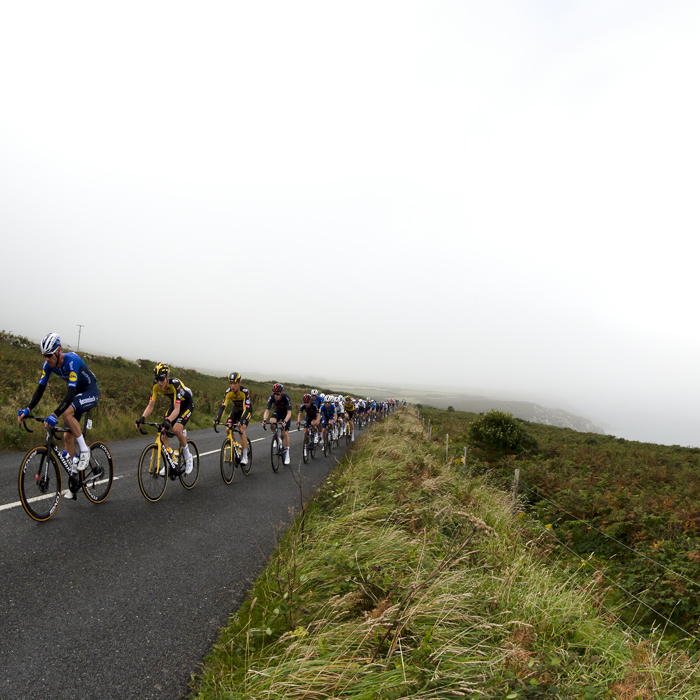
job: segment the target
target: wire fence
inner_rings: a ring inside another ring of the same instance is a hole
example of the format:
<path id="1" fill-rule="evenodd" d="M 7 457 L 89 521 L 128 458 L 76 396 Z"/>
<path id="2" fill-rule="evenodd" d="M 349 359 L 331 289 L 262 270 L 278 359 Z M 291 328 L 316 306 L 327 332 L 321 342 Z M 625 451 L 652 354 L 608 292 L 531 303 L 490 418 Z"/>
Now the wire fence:
<path id="1" fill-rule="evenodd" d="M 606 537 L 635 555 L 689 583 L 694 587 L 698 587 L 699 583 L 633 549 L 586 521 L 575 516 L 550 498 L 545 497 L 539 490 L 535 491 L 520 480 L 520 486 L 538 499 L 543 500 L 582 524 Z M 657 616 L 666 623 L 696 642 L 700 643 L 700 639 L 691 632 L 678 625 L 662 613 L 654 608 L 606 574 L 598 569 L 598 573 L 613 587 L 621 591 L 630 598 Z M 574 556 L 580 560 L 582 566 L 589 564 L 586 560 L 555 535 L 553 531 L 543 526 L 543 530 L 547 531 L 554 540 Z M 605 609 L 626 627 L 638 634 L 640 633 L 606 608 Z"/>

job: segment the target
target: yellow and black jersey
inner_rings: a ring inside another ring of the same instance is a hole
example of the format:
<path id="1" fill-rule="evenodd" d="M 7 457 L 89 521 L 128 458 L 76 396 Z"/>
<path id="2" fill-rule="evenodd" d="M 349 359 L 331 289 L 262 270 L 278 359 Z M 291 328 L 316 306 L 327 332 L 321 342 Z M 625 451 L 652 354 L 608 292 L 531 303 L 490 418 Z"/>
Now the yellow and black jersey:
<path id="1" fill-rule="evenodd" d="M 355 410 L 355 406 L 354 402 L 350 401 L 351 402 L 344 402 L 343 407 L 346 412 L 351 413 Z"/>
<path id="2" fill-rule="evenodd" d="M 154 383 L 151 396 L 151 401 L 155 402 L 159 393 L 163 395 L 170 400 L 172 405 L 178 404 L 182 404 L 190 407 L 193 401 L 193 396 L 191 390 L 184 385 L 181 381 L 175 378 L 170 378 L 166 387 L 162 388 L 156 383 Z"/>
<path id="3" fill-rule="evenodd" d="M 245 422 L 251 417 L 252 411 L 250 394 L 247 388 L 241 387 L 239 391 L 235 392 L 228 388 L 225 393 L 221 406 L 217 420 L 221 418 L 221 416 L 226 409 L 230 407 L 232 413 L 241 413 L 240 421 Z"/>

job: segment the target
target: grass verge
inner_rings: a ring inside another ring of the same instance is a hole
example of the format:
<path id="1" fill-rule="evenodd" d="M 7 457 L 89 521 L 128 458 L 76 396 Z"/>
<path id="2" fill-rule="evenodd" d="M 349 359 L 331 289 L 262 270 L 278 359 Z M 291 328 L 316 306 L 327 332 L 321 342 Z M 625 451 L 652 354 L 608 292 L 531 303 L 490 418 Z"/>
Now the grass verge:
<path id="1" fill-rule="evenodd" d="M 535 529 L 527 518 L 512 518 L 509 496 L 489 485 L 489 475 L 467 475 L 450 460 L 446 464 L 444 447 L 427 440 L 423 425 L 411 410 L 403 410 L 366 433 L 280 541 L 277 552 L 205 662 L 202 673 L 193 679 L 193 696 L 200 700 L 256 698 L 344 698 L 382 700 L 405 698 L 624 698 L 700 698 L 699 663 L 681 651 L 661 649 L 627 635 L 596 603 L 595 591 L 577 585 L 559 570 L 548 568 L 548 532 Z"/>

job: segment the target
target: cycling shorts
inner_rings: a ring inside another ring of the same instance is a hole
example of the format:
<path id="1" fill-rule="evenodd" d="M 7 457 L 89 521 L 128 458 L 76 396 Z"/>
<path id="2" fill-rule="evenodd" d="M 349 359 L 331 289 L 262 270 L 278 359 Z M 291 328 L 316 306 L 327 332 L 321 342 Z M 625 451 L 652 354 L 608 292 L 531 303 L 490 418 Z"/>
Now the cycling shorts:
<path id="1" fill-rule="evenodd" d="M 185 427 L 191 416 L 192 412 L 192 408 L 187 408 L 181 411 L 177 418 L 173 421 L 173 425 L 174 424 L 178 423 Z M 170 412 L 165 415 L 167 416 L 170 415 Z"/>
<path id="2" fill-rule="evenodd" d="M 99 398 L 99 390 L 96 382 L 86 388 L 83 392 L 76 394 L 71 404 L 74 410 L 74 416 L 78 421 L 83 414 L 95 407 L 97 405 Z"/>
<path id="3" fill-rule="evenodd" d="M 284 422 L 285 418 L 286 418 L 287 412 L 286 410 L 276 410 L 273 416 L 272 416 L 276 421 L 280 423 Z M 287 431 L 289 427 L 290 426 L 287 426 Z M 290 421 L 291 423 L 291 418 Z"/>
<path id="4" fill-rule="evenodd" d="M 238 410 L 234 409 L 230 414 L 229 419 L 232 423 L 236 424 L 240 422 L 244 412 L 243 410 Z M 241 422 L 246 426 L 250 423 L 250 413 L 247 418 Z"/>

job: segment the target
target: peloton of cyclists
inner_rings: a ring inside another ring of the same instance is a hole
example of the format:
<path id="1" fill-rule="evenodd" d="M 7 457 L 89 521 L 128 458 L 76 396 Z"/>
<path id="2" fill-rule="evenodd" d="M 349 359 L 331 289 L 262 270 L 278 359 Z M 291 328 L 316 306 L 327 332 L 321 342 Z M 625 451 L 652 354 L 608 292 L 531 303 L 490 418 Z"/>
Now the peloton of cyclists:
<path id="1" fill-rule="evenodd" d="M 48 428 L 55 428 L 59 417 L 63 418 L 65 427 L 70 431 L 64 434 L 65 443 L 67 452 L 73 456 L 73 470 L 85 470 L 89 462 L 90 453 L 81 430 L 79 422 L 83 414 L 96 406 L 99 399 L 99 390 L 95 376 L 88 368 L 83 360 L 74 352 L 63 353 L 59 334 L 51 333 L 43 338 L 40 344 L 40 351 L 44 358 L 42 373 L 36 390 L 27 407 L 18 411 L 18 424 L 24 421 L 33 408 L 41 401 L 51 374 L 55 374 L 67 383 L 67 392 L 59 405 L 46 419 L 44 425 Z M 78 450 L 74 449 L 77 441 Z"/>

